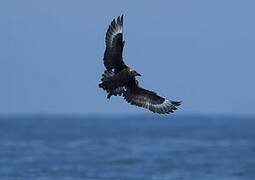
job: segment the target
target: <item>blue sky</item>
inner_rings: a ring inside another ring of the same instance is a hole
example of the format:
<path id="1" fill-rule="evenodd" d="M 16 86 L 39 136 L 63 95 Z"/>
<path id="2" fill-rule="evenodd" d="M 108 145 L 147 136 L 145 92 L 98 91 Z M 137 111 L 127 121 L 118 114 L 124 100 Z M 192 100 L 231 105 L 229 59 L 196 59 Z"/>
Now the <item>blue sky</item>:
<path id="1" fill-rule="evenodd" d="M 185 113 L 238 114 L 255 114 L 255 85 L 254 81 L 255 73 L 255 21 L 255 1 L 226 0 L 204 1 L 190 0 L 170 1 L 157 1 L 149 2 L 144 0 L 138 1 L 91 1 L 77 0 L 73 1 L 53 0 L 35 0 L 14 1 L 2 0 L 0 4 L 0 63 L 0 114 L 27 113 L 52 113 L 106 114 L 126 113 L 130 114 L 143 113 L 147 114 L 151 112 L 126 104 L 121 97 L 114 98 L 109 102 L 106 98 L 106 93 L 97 87 L 104 68 L 102 60 L 105 46 L 104 41 L 106 30 L 111 20 L 119 15 L 124 14 L 124 37 L 126 41 L 124 56 L 126 63 L 143 75 L 139 80 L 142 86 L 170 99 L 184 101 L 179 114 Z"/>

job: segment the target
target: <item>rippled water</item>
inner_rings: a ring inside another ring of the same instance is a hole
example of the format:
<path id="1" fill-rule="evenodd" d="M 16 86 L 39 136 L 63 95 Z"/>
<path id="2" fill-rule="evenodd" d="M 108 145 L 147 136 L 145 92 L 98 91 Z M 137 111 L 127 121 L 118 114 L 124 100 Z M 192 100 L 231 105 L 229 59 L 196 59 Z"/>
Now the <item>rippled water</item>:
<path id="1" fill-rule="evenodd" d="M 7 180 L 91 180 L 108 179 L 155 180 L 183 179 L 210 180 L 231 180 L 244 179 L 251 180 L 255 179 L 255 118 L 244 118 L 193 116 L 159 116 L 143 117 L 139 116 L 125 117 L 63 117 L 35 116 L 33 117 L 0 117 L 0 179 Z"/>

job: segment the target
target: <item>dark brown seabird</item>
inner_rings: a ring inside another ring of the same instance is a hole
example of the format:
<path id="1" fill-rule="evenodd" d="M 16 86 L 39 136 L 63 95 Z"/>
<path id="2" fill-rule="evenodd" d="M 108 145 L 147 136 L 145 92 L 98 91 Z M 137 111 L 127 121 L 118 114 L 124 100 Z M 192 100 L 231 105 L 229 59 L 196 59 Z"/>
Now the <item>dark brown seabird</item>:
<path id="1" fill-rule="evenodd" d="M 181 103 L 180 101 L 173 101 L 159 96 L 154 92 L 145 89 L 139 86 L 136 76 L 141 76 L 139 73 L 127 66 L 124 62 L 122 55 L 123 50 L 125 43 L 123 39 L 123 15 L 117 18 L 117 20 L 113 19 L 107 31 L 105 40 L 106 44 L 106 49 L 104 55 L 104 63 L 106 70 L 102 76 L 101 82 L 98 86 L 103 89 L 108 93 L 107 98 L 110 99 L 112 95 L 117 96 L 123 96 L 126 101 L 133 105 L 139 106 L 148 109 L 154 113 L 167 114 L 174 112 Z"/>

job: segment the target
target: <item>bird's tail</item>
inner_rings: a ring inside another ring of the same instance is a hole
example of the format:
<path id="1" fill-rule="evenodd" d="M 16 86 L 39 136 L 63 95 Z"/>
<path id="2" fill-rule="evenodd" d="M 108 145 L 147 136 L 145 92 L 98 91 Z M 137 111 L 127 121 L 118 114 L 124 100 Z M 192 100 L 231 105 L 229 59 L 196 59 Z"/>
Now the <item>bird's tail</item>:
<path id="1" fill-rule="evenodd" d="M 124 87 L 119 87 L 113 90 L 110 90 L 108 93 L 107 98 L 110 99 L 112 95 L 117 96 L 121 96 L 124 91 L 125 91 Z"/>
<path id="2" fill-rule="evenodd" d="M 115 75 L 113 71 L 109 71 L 108 70 L 104 71 L 104 75 L 103 73 L 102 76 L 101 81 L 103 82 L 108 80 Z"/>
<path id="3" fill-rule="evenodd" d="M 109 90 L 109 86 L 108 88 L 109 84 L 109 80 L 112 79 L 110 78 L 114 76 L 114 72 L 112 71 L 108 71 L 106 70 L 102 76 L 101 81 L 102 81 L 99 85 L 99 87 L 107 91 L 108 93 Z"/>
<path id="4" fill-rule="evenodd" d="M 120 97 L 124 91 L 124 87 L 119 87 L 115 89 L 111 89 L 110 87 L 110 83 L 109 80 L 115 75 L 113 71 L 108 71 L 106 70 L 102 76 L 101 81 L 102 81 L 99 85 L 99 87 L 107 91 L 108 95 L 107 96 L 108 99 L 110 99 L 112 95 L 117 96 L 119 95 Z"/>

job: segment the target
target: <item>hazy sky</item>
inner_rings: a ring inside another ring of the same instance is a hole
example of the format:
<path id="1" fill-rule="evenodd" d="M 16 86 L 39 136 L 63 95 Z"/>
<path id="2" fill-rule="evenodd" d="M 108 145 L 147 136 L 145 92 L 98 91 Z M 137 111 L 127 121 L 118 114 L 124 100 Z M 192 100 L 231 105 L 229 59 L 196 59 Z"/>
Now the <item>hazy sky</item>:
<path id="1" fill-rule="evenodd" d="M 106 93 L 97 87 L 104 69 L 103 60 L 105 34 L 110 21 L 119 15 L 124 14 L 124 37 L 126 41 L 124 56 L 127 64 L 143 75 L 139 80 L 142 86 L 170 99 L 184 101 L 178 114 L 187 113 L 218 113 L 255 114 L 255 17 L 255 1 L 241 0 L 221 0 L 207 1 L 201 0 L 150 1 L 116 1 L 54 0 L 1 0 L 0 5 L 0 110 L 0 114 L 25 113 L 79 113 L 84 114 L 103 113 L 151 113 L 147 111 L 125 103 L 121 97 L 115 97 L 109 102 L 106 98 Z"/>

